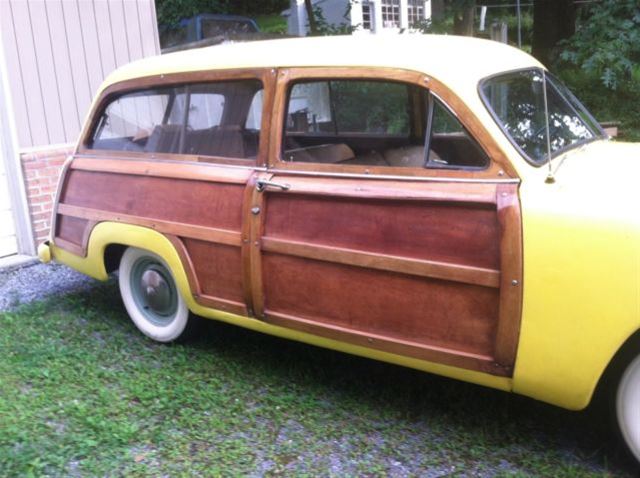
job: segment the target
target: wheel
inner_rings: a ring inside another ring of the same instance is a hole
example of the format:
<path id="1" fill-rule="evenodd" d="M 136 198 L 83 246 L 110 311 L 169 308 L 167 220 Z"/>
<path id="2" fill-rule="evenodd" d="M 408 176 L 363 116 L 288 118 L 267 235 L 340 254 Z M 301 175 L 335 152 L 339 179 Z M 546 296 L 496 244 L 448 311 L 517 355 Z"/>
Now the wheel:
<path id="1" fill-rule="evenodd" d="M 640 462 L 640 354 L 629 363 L 620 378 L 617 388 L 615 398 L 615 412 L 616 422 L 620 436 L 630 453 L 639 464 Z"/>
<path id="2" fill-rule="evenodd" d="M 189 328 L 191 319 L 188 308 L 181 295 L 170 271 L 165 262 L 158 256 L 150 252 L 136 248 L 127 248 L 121 259 L 119 269 L 119 287 L 123 302 L 130 317 L 139 330 L 150 338 L 160 342 L 171 342 L 183 337 Z"/>

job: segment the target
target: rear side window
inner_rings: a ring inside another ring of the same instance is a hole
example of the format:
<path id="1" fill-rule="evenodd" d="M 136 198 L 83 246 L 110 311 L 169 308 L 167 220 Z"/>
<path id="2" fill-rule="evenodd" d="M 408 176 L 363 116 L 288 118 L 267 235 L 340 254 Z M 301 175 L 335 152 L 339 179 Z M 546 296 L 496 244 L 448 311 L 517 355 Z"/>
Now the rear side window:
<path id="1" fill-rule="evenodd" d="M 112 100 L 102 112 L 90 142 L 88 149 L 183 154 L 243 159 L 252 159 L 257 156 L 262 103 L 262 83 L 256 80 L 245 80 L 233 82 L 202 83 L 143 90 L 124 94 Z"/>

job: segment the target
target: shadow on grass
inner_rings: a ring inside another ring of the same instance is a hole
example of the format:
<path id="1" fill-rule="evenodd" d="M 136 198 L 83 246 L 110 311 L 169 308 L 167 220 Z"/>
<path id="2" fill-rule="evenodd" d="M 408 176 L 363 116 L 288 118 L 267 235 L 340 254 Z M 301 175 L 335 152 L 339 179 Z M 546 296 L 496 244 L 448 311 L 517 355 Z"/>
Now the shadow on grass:
<path id="1" fill-rule="evenodd" d="M 618 449 L 608 431 L 608 414 L 605 406 L 597 405 L 581 412 L 570 412 L 527 398 L 387 364 L 264 335 L 228 325 L 202 319 L 202 332 L 185 346 L 195 355 L 211 355 L 246 372 L 258 383 L 262 373 L 275 382 L 289 384 L 292 390 L 302 390 L 327 402 L 327 407 L 366 409 L 368 414 L 395 421 L 404 427 L 418 431 L 435 430 L 434 439 L 445 440 L 463 433 L 466 441 L 478 441 L 488 453 L 510 462 L 518 468 L 539 470 L 540 463 L 559 462 L 569 467 L 576 465 L 596 473 L 612 473 L 616 475 L 635 475 L 634 467 Z M 116 284 L 113 280 L 82 293 L 72 294 L 62 299 L 62 307 L 81 305 L 114 328 L 123 330 L 133 341 L 161 349 L 165 347 L 144 339 L 129 320 L 121 303 Z M 270 393 L 257 386 L 256 393 Z"/>

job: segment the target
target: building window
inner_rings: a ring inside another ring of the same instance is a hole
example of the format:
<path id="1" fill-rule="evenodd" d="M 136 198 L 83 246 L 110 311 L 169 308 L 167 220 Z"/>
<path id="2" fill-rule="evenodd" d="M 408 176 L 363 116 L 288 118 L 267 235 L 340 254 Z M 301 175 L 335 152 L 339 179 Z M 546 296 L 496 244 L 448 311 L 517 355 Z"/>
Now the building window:
<path id="1" fill-rule="evenodd" d="M 409 28 L 414 28 L 418 25 L 424 21 L 425 17 L 424 4 L 425 4 L 424 0 L 408 0 L 408 24 Z"/>
<path id="2" fill-rule="evenodd" d="M 372 17 L 372 7 L 371 3 L 367 2 L 363 2 L 362 7 L 362 28 L 365 30 L 372 30 L 372 24 L 373 26 Z"/>
<path id="3" fill-rule="evenodd" d="M 381 3 L 382 23 L 384 28 L 400 28 L 400 0 L 382 0 Z"/>

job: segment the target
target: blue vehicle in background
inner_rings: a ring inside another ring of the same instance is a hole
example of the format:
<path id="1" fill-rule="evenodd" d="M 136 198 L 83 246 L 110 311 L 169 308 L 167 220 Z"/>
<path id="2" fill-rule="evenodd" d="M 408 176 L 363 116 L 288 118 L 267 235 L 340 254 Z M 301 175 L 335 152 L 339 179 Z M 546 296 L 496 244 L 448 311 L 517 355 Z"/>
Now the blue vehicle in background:
<path id="1" fill-rule="evenodd" d="M 178 25 L 172 26 L 165 25 L 160 28 L 160 40 L 163 51 L 172 51 L 212 44 L 234 39 L 246 40 L 260 31 L 255 21 L 251 18 L 237 15 L 217 14 L 209 14 L 205 13 L 181 20 Z"/>

